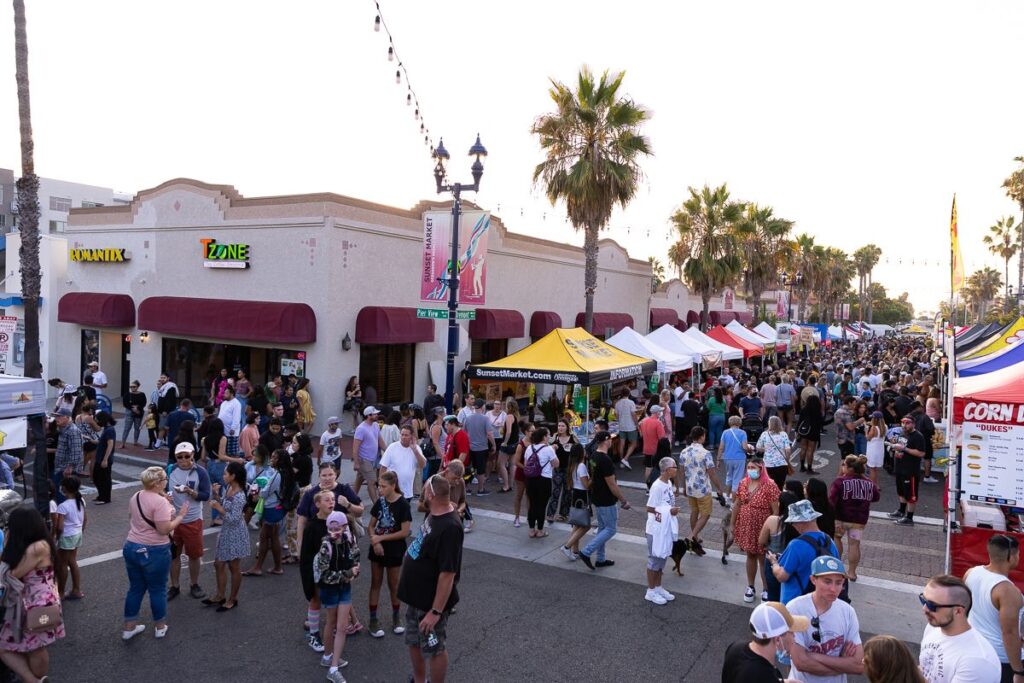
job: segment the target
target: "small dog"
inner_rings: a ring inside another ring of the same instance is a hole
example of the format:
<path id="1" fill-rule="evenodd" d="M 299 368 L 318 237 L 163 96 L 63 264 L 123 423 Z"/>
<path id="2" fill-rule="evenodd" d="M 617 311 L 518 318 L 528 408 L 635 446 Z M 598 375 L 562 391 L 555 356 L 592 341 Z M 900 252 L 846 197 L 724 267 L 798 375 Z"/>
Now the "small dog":
<path id="1" fill-rule="evenodd" d="M 731 532 L 731 528 L 733 509 L 728 508 L 721 524 L 723 541 L 721 563 L 727 566 L 729 550 L 732 546 L 734 542 L 734 538 Z"/>
<path id="2" fill-rule="evenodd" d="M 678 576 L 684 576 L 680 569 L 680 565 L 683 557 L 691 548 L 691 543 L 690 539 L 682 538 L 674 541 L 672 548 L 671 557 L 674 563 L 673 569 Z"/>

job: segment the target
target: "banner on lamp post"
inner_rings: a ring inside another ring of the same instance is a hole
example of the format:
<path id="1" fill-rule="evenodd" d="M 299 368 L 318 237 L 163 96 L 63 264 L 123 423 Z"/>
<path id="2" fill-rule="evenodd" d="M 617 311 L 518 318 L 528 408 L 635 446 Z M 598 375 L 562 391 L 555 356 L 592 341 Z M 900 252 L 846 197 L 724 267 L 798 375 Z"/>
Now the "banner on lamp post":
<path id="1" fill-rule="evenodd" d="M 477 211 L 462 212 L 460 219 L 459 273 L 459 304 L 482 305 L 486 303 L 486 266 L 487 240 L 491 221 L 489 212 Z M 450 212 L 425 212 L 424 217 L 424 237 L 420 271 L 420 302 L 446 302 L 449 295 L 447 279 L 449 275 L 452 231 L 452 217 Z"/>
<path id="2" fill-rule="evenodd" d="M 788 319 L 789 297 L 788 292 L 780 291 L 776 291 L 776 319 Z"/>

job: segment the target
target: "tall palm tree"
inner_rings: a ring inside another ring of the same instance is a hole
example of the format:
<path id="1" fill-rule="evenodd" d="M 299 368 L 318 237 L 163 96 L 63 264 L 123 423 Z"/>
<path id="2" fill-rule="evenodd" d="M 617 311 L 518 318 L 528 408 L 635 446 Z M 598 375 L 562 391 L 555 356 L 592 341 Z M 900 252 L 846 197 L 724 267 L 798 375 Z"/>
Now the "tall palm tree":
<path id="1" fill-rule="evenodd" d="M 39 180 L 34 168 L 34 144 L 32 135 L 26 21 L 24 0 L 14 0 L 16 81 L 18 98 L 22 172 L 17 182 L 18 222 L 21 238 L 19 253 L 21 271 L 25 332 L 25 373 L 27 377 L 41 378 L 38 307 L 41 287 L 41 270 L 39 256 L 39 209 L 38 196 Z M 35 446 L 33 478 L 36 508 L 45 515 L 48 510 L 49 485 L 47 452 L 43 431 L 42 415 L 29 418 L 29 443 Z"/>
<path id="2" fill-rule="evenodd" d="M 985 267 L 984 269 L 976 271 L 968 278 L 968 293 L 979 321 L 984 321 L 988 307 L 998 294 L 1003 283 L 998 271 L 991 267 Z"/>
<path id="3" fill-rule="evenodd" d="M 751 295 L 756 316 L 761 305 L 761 294 L 775 282 L 781 269 L 780 261 L 787 237 L 793 226 L 793 222 L 774 216 L 772 207 L 762 207 L 751 203 L 746 208 L 745 216 L 736 224 L 736 233 L 744 261 L 743 270 L 744 285 Z"/>
<path id="4" fill-rule="evenodd" d="M 850 288 L 850 281 L 856 273 L 856 268 L 846 253 L 839 249 L 832 247 L 825 247 L 820 257 L 820 263 L 817 272 L 818 281 L 815 288 L 819 298 L 818 321 L 822 323 L 830 322 L 836 305 L 846 298 Z"/>
<path id="5" fill-rule="evenodd" d="M 983 237 L 983 243 L 988 245 L 990 252 L 998 256 L 1004 260 L 1004 273 L 1006 289 L 1006 295 L 1004 299 L 1004 311 L 1009 311 L 1009 281 L 1008 266 L 1009 260 L 1019 251 L 1019 234 L 1022 226 L 1015 226 L 1015 218 L 1010 215 L 997 221 L 997 223 L 989 227 L 989 233 Z"/>
<path id="6" fill-rule="evenodd" d="M 1024 156 L 1017 156 L 1014 161 L 1022 165 L 1003 181 L 1002 187 L 1006 189 L 1007 196 L 1017 203 L 1022 213 L 1022 224 L 1024 224 Z M 1018 233 L 1018 296 L 1024 296 L 1024 229 Z"/>
<path id="7" fill-rule="evenodd" d="M 636 193 L 642 176 L 639 159 L 651 154 L 650 142 L 641 132 L 641 127 L 650 117 L 648 110 L 619 93 L 625 73 L 610 74 L 606 70 L 598 79 L 585 65 L 579 73 L 575 89 L 553 79 L 549 94 L 555 105 L 555 111 L 538 117 L 530 130 L 538 136 L 545 158 L 534 170 L 533 183 L 543 183 L 546 195 L 552 204 L 564 199 L 569 220 L 575 229 L 584 231 L 585 279 L 585 330 L 592 331 L 594 297 L 597 283 L 598 233 L 606 226 L 615 205 L 626 206 Z"/>
<path id="8" fill-rule="evenodd" d="M 819 258 L 821 254 L 821 247 L 814 242 L 814 238 L 806 233 L 802 233 L 795 238 L 793 245 L 793 253 L 792 258 L 797 268 L 803 275 L 803 283 L 797 288 L 796 293 L 799 302 L 798 317 L 799 321 L 806 321 L 805 312 L 809 296 L 818 279 Z"/>
<path id="9" fill-rule="evenodd" d="M 653 256 L 649 256 L 648 261 L 651 267 L 652 273 L 652 292 L 665 281 L 666 277 L 665 267 L 658 259 Z"/>
<path id="10" fill-rule="evenodd" d="M 853 255 L 853 262 L 859 279 L 858 290 L 859 320 L 864 322 L 866 305 L 865 299 L 868 289 L 867 282 L 867 278 L 870 267 L 871 256 L 869 246 L 865 246 L 856 250 Z"/>
<path id="11" fill-rule="evenodd" d="M 668 261 L 676 270 L 677 278 L 682 280 L 683 272 L 683 267 L 688 256 L 689 248 L 687 244 L 681 240 L 678 240 L 670 245 L 667 252 L 667 257 Z"/>
<path id="12" fill-rule="evenodd" d="M 873 269 L 878 263 L 882 254 L 882 249 L 873 244 L 869 244 L 864 247 L 867 255 L 866 265 L 867 273 L 867 285 L 869 288 L 872 283 L 873 275 Z M 873 301 L 870 297 L 867 302 L 868 308 L 868 324 L 873 323 Z"/>
<path id="13" fill-rule="evenodd" d="M 735 226 L 743 218 L 744 204 L 730 200 L 728 187 L 724 184 L 712 190 L 707 184 L 699 191 L 692 187 L 688 188 L 690 196 L 672 216 L 671 220 L 679 232 L 681 242 L 689 246 L 688 257 L 682 269 L 690 288 L 699 293 L 702 301 L 701 330 L 707 330 L 709 302 L 712 294 L 735 282 L 742 268 L 742 263 L 736 237 Z"/>

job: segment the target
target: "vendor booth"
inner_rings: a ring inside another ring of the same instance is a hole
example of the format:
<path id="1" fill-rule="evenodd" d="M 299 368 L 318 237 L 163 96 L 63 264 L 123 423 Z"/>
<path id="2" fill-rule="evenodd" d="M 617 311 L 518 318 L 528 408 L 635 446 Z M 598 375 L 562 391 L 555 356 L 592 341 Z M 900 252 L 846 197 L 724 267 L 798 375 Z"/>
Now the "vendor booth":
<path id="1" fill-rule="evenodd" d="M 1005 327 L 997 323 L 991 323 L 987 325 L 979 325 L 962 336 L 955 339 L 955 352 L 957 357 L 966 357 L 976 349 L 991 342 L 993 336 L 999 334 Z"/>
<path id="2" fill-rule="evenodd" d="M 713 339 L 725 345 L 737 348 L 743 351 L 743 356 L 745 360 L 756 356 L 763 356 L 763 347 L 748 341 L 728 331 L 725 327 L 718 325 L 708 330 L 707 335 Z"/>
<path id="3" fill-rule="evenodd" d="M 713 351 L 721 351 L 723 361 L 736 360 L 742 360 L 744 357 L 744 351 L 731 345 L 725 344 L 701 332 L 696 327 L 692 327 L 683 332 L 683 335 L 689 338 L 693 345 L 702 349 L 702 352 Z"/>
<path id="4" fill-rule="evenodd" d="M 646 335 L 646 339 L 672 352 L 690 357 L 694 365 L 700 365 L 706 369 L 716 367 L 721 364 L 721 351 L 696 346 L 683 332 L 676 327 L 666 324 Z"/>
<path id="5" fill-rule="evenodd" d="M 656 361 L 658 373 L 671 373 L 691 370 L 694 363 L 691 354 L 678 353 L 662 346 L 640 334 L 630 327 L 626 327 L 604 341 L 605 343 L 627 353 L 640 357 L 651 358 Z"/>
<path id="6" fill-rule="evenodd" d="M 789 342 L 788 333 L 785 335 L 779 335 L 777 330 L 766 322 L 763 321 L 753 328 L 753 331 L 767 339 L 775 341 L 775 349 L 777 353 L 786 353 L 789 348 Z"/>
<path id="7" fill-rule="evenodd" d="M 996 334 L 989 336 L 986 341 L 971 349 L 957 354 L 959 360 L 971 360 L 1003 351 L 1009 346 L 1013 346 L 1024 338 L 1024 316 L 1005 327 Z"/>
<path id="8" fill-rule="evenodd" d="M 755 345 L 767 356 L 775 352 L 775 334 L 769 339 L 749 329 L 741 324 L 737 321 L 733 321 L 724 327 L 730 334 Z"/>

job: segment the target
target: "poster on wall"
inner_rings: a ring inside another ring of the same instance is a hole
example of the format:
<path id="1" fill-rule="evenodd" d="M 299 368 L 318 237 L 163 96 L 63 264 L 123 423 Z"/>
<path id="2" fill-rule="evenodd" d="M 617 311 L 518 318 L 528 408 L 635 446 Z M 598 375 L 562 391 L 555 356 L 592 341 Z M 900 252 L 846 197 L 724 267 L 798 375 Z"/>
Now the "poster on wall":
<path id="1" fill-rule="evenodd" d="M 283 377 L 287 377 L 293 374 L 298 377 L 304 377 L 304 359 L 285 357 L 280 358 L 280 373 Z"/>
<path id="2" fill-rule="evenodd" d="M 491 222 L 489 212 L 469 211 L 462 213 L 460 220 L 459 271 L 459 302 L 468 305 L 482 305 L 486 303 L 486 260 L 488 236 Z M 447 212 L 425 212 L 424 217 L 424 237 L 420 271 L 420 300 L 424 302 L 446 302 L 449 295 L 448 284 L 443 279 L 447 278 L 450 263 L 451 235 L 451 214 Z"/>
<path id="3" fill-rule="evenodd" d="M 1018 506 L 1024 504 L 1024 404 L 975 402 L 970 400 L 963 406 L 962 447 L 962 477 L 961 488 L 970 501 L 1002 505 Z"/>
<path id="4" fill-rule="evenodd" d="M 723 309 L 728 311 L 733 309 L 734 302 L 734 298 L 735 294 L 732 288 L 726 288 L 723 293 Z"/>
<path id="5" fill-rule="evenodd" d="M 776 309 L 775 314 L 777 319 L 788 319 L 788 315 L 789 299 L 788 292 L 776 291 Z"/>

